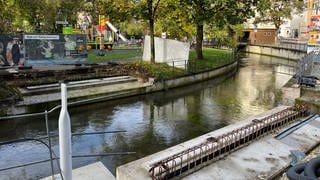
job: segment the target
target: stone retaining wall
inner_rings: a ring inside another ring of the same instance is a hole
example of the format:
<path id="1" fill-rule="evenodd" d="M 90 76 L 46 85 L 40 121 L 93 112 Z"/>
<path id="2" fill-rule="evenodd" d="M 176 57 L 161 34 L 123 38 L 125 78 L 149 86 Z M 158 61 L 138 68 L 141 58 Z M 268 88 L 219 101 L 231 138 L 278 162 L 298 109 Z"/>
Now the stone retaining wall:
<path id="1" fill-rule="evenodd" d="M 155 82 L 152 86 L 146 87 L 146 92 L 152 92 L 170 89 L 170 88 L 174 88 L 187 85 L 194 83 L 203 81 L 228 73 L 236 71 L 238 66 L 238 61 L 232 63 L 219 68 L 217 68 L 213 70 L 195 74 L 173 79 L 167 80 L 160 82 Z"/>
<path id="2" fill-rule="evenodd" d="M 284 47 L 269 46 L 251 45 L 247 45 L 245 49 L 242 50 L 245 52 L 246 52 L 264 55 L 278 57 L 287 59 L 298 60 L 306 54 L 306 52 L 301 50 L 292 49 L 282 48 Z"/>

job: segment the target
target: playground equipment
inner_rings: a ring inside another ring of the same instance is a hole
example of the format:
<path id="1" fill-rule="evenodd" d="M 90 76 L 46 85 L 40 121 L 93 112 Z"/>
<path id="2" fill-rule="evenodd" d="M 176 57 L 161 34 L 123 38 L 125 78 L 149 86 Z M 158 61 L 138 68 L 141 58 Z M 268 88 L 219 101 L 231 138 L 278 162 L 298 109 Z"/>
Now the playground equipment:
<path id="1" fill-rule="evenodd" d="M 93 49 L 100 50 L 106 49 L 111 50 L 114 43 L 117 42 L 128 42 L 127 38 L 120 33 L 120 30 L 115 27 L 109 20 L 108 16 L 103 15 L 99 15 L 98 18 L 98 22 L 94 24 L 93 17 L 92 16 L 86 13 L 80 13 L 78 23 L 80 28 L 82 29 L 78 32 L 85 34 L 87 38 L 88 45 L 87 50 Z M 76 33 L 73 29 L 72 33 Z"/>
<path id="2" fill-rule="evenodd" d="M 129 41 L 121 34 L 120 34 L 119 30 L 112 25 L 109 21 L 106 21 L 106 25 L 115 33 L 119 36 L 119 38 L 123 40 L 125 42 Z"/>
<path id="3" fill-rule="evenodd" d="M 96 28 L 92 28 L 87 32 L 86 32 L 88 39 L 88 45 L 93 49 L 101 49 L 99 50 L 106 49 L 111 50 L 114 43 L 114 42 L 119 40 L 120 39 L 124 42 L 128 42 L 128 39 L 123 36 L 120 32 L 111 22 L 107 21 L 106 22 L 104 17 L 99 17 L 99 25 L 93 27 L 95 27 Z"/>

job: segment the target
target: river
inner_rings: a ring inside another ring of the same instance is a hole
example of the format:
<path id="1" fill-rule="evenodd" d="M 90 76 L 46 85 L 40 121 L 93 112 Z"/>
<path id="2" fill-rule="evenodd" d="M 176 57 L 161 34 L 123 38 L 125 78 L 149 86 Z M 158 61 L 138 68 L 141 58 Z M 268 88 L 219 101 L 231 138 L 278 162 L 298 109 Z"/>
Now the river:
<path id="1" fill-rule="evenodd" d="M 281 64 L 295 65 L 294 61 L 249 54 L 242 59 L 238 72 L 212 80 L 184 87 L 162 92 L 99 103 L 69 109 L 73 133 L 81 133 L 122 130 L 127 132 L 97 135 L 77 136 L 73 137 L 73 155 L 100 154 L 114 152 L 137 152 L 131 155 L 78 158 L 73 159 L 73 169 L 82 166 L 98 161 L 102 162 L 114 174 L 117 166 L 124 164 L 209 132 L 271 109 L 281 104 L 281 97 L 280 88 L 290 79 L 290 75 L 283 73 L 279 73 L 275 71 L 291 71 L 289 67 Z M 42 144 L 32 141 L 0 146 L 0 169 L 30 162 L 48 159 L 48 151 Z M 19 119 L 12 121 L 0 122 L 0 142 L 22 138 L 42 136 L 46 135 L 44 117 L 39 118 Z M 0 172 L 0 179 L 35 179 L 50 175 L 50 163 L 45 163 Z M 49 116 L 51 133 L 57 133 L 58 119 L 58 112 Z M 58 138 L 52 138 L 53 150 L 58 154 Z"/>

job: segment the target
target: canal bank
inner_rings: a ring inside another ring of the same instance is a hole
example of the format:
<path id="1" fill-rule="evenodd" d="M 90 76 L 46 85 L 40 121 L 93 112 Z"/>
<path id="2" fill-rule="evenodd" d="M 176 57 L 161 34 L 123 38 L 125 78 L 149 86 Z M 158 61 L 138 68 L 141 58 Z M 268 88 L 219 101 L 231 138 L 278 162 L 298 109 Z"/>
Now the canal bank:
<path id="1" fill-rule="evenodd" d="M 159 81 L 155 82 L 155 80 L 151 78 L 146 82 L 141 79 L 128 76 L 122 76 L 116 77 L 95 79 L 82 81 L 70 81 L 68 87 L 68 101 L 70 102 L 70 106 L 76 106 L 93 103 L 139 95 L 161 91 L 171 89 L 204 81 L 227 74 L 233 74 L 237 71 L 238 65 L 238 60 L 221 67 L 199 73 L 192 74 L 177 78 Z M 7 110 L 7 115 L 30 113 L 47 110 L 52 108 L 60 103 L 60 90 L 58 84 L 50 84 L 24 87 L 19 89 L 21 93 L 23 100 L 16 103 Z"/>
<path id="2" fill-rule="evenodd" d="M 306 47 L 299 44 L 295 45 L 290 46 L 292 47 L 287 46 L 267 45 L 245 45 L 247 46 L 243 49 L 241 50 L 244 52 L 257 54 L 262 55 L 270 56 L 287 59 L 296 60 L 296 61 L 303 57 L 307 53 L 305 48 Z"/>

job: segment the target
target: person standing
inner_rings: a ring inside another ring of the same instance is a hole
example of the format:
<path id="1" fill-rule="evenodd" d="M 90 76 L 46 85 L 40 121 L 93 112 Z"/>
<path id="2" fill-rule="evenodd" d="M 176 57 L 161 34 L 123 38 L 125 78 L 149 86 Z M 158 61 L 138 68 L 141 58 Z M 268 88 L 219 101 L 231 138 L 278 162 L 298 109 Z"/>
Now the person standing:
<path id="1" fill-rule="evenodd" d="M 20 41 L 19 45 L 20 49 L 20 57 L 18 65 L 21 67 L 22 66 L 24 66 L 24 48 L 23 43 L 22 45 Z"/>
<path id="2" fill-rule="evenodd" d="M 18 65 L 19 64 L 20 56 L 20 48 L 16 40 L 15 40 L 13 45 L 12 48 L 11 53 L 12 51 L 12 57 L 13 63 L 14 65 Z"/>
<path id="3" fill-rule="evenodd" d="M 7 63 L 11 66 L 13 66 L 14 65 L 12 57 L 12 50 L 13 44 L 13 40 L 12 37 L 8 43 L 7 42 L 6 53 L 6 57 Z"/>

